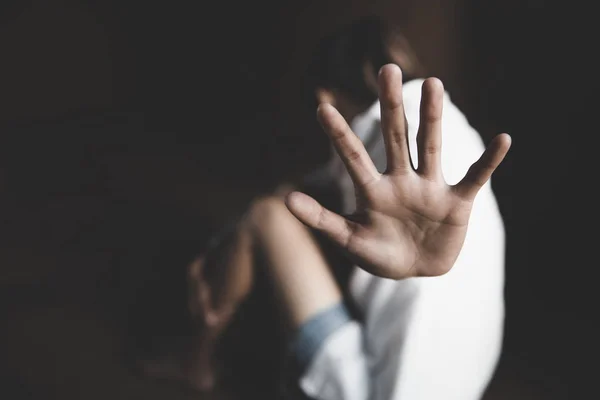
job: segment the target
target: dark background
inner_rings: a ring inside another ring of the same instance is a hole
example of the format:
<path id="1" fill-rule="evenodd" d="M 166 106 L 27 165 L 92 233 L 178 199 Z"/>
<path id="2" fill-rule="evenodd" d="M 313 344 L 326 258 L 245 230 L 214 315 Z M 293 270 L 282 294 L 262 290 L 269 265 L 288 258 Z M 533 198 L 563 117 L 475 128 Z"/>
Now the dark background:
<path id="1" fill-rule="evenodd" d="M 6 315 L 0 327 L 0 365 L 9 398 L 62 398 L 176 398 L 175 389 L 136 377 L 121 363 L 118 308 L 128 287 L 120 277 L 119 266 L 153 258 L 139 232 L 159 225 L 172 241 L 185 236 L 171 204 L 162 215 L 131 201 L 134 191 L 139 198 L 158 196 L 170 179 L 161 173 L 161 160 L 187 159 L 190 179 L 206 185 L 197 192 L 177 191 L 175 197 L 187 199 L 199 194 L 199 208 L 211 209 L 210 194 L 235 183 L 242 199 L 252 195 L 254 189 L 307 169 L 327 155 L 317 150 L 325 143 L 314 122 L 314 113 L 302 106 L 301 71 L 310 49 L 321 35 L 356 16 L 373 11 L 401 23 L 430 73 L 441 78 L 454 99 L 486 141 L 503 130 L 513 135 L 513 148 L 492 181 L 507 227 L 506 337 L 502 360 L 485 399 L 569 399 L 593 396 L 597 358 L 597 293 L 596 166 L 597 79 L 593 61 L 598 33 L 592 12 L 574 2 L 441 0 L 365 1 L 171 2 L 43 0 L 3 1 L 0 6 L 0 168 L 3 255 L 0 268 L 0 310 Z M 150 180 L 133 184 L 131 191 L 115 197 L 109 170 L 96 171 L 104 155 L 134 153 L 158 158 Z"/>

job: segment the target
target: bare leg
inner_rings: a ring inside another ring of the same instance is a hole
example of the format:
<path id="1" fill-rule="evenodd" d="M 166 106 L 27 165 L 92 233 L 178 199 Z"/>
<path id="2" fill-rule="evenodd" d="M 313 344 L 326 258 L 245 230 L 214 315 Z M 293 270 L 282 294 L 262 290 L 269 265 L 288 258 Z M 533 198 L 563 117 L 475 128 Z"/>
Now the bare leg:
<path id="1" fill-rule="evenodd" d="M 320 312 L 337 304 L 342 300 L 342 294 L 319 247 L 312 236 L 311 232 L 290 213 L 282 200 L 278 198 L 273 197 L 260 200 L 252 207 L 250 219 L 251 229 L 256 243 L 264 254 L 267 264 L 267 274 L 270 278 L 275 289 L 275 293 L 281 304 L 283 313 L 290 329 L 294 330 Z"/>
<path id="2" fill-rule="evenodd" d="M 251 208 L 248 218 L 238 232 L 229 249 L 225 252 L 218 269 L 221 273 L 207 277 L 203 260 L 199 258 L 190 264 L 188 273 L 190 285 L 190 311 L 199 323 L 200 334 L 194 338 L 188 352 L 169 361 L 148 365 L 147 371 L 153 375 L 184 380 L 201 391 L 208 391 L 214 388 L 217 379 L 214 364 L 214 352 L 220 336 L 230 323 L 237 306 L 250 292 L 253 280 L 253 245 L 263 254 L 266 262 L 265 272 L 271 281 L 288 329 L 293 331 L 318 313 L 339 303 L 343 296 L 320 249 L 309 230 L 290 213 L 281 199 L 273 197 L 256 201 Z"/>

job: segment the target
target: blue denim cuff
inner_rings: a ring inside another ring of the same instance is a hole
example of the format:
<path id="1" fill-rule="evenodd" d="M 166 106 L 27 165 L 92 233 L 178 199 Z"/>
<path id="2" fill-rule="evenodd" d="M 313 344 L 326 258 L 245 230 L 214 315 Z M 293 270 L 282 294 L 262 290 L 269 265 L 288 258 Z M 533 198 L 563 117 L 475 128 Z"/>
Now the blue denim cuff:
<path id="1" fill-rule="evenodd" d="M 301 326 L 296 333 L 291 345 L 291 354 L 294 359 L 299 372 L 303 372 L 308 366 L 323 343 L 330 335 L 352 319 L 351 318 L 344 304 L 341 302 L 319 313 L 310 319 Z"/>

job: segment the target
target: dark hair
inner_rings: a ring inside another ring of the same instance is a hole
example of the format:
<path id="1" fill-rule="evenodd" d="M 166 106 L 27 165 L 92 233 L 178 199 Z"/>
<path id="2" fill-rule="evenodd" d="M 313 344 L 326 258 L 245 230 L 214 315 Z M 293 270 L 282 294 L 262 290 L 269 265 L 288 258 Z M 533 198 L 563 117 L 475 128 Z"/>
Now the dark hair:
<path id="1" fill-rule="evenodd" d="M 307 71 L 308 86 L 313 90 L 318 87 L 338 90 L 343 92 L 359 104 L 372 104 L 377 98 L 377 93 L 368 87 L 365 81 L 364 68 L 366 62 L 371 62 L 375 73 L 384 65 L 392 62 L 384 45 L 385 25 L 380 18 L 373 16 L 368 16 L 353 22 L 324 38 L 319 44 L 313 55 Z"/>

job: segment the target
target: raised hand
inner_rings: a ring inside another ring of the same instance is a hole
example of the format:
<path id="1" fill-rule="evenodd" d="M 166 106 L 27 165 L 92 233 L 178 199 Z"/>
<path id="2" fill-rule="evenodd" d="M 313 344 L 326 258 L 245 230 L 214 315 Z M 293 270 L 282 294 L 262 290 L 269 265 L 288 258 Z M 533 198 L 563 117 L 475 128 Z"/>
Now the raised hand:
<path id="1" fill-rule="evenodd" d="M 438 79 L 430 78 L 423 83 L 419 126 L 417 135 L 418 157 L 418 169 L 412 168 L 407 137 L 408 133 L 402 98 L 402 73 L 396 65 L 386 65 L 381 69 L 378 80 L 382 125 L 387 157 L 387 169 L 382 175 L 378 172 L 362 143 L 336 109 L 328 104 L 320 104 L 317 114 L 323 128 L 330 138 L 353 180 L 357 197 L 357 208 L 354 214 L 345 218 L 324 208 L 316 201 L 303 193 L 294 192 L 287 196 L 287 207 L 303 223 L 323 233 L 344 249 L 357 265 L 375 275 L 395 279 L 417 276 L 436 276 L 444 274 L 451 269 L 463 245 L 474 200 L 478 192 L 501 162 L 510 148 L 511 138 L 506 134 L 497 135 L 480 158 L 471 166 L 462 180 L 455 185 L 448 185 L 443 178 L 441 167 L 441 122 L 444 87 Z"/>

